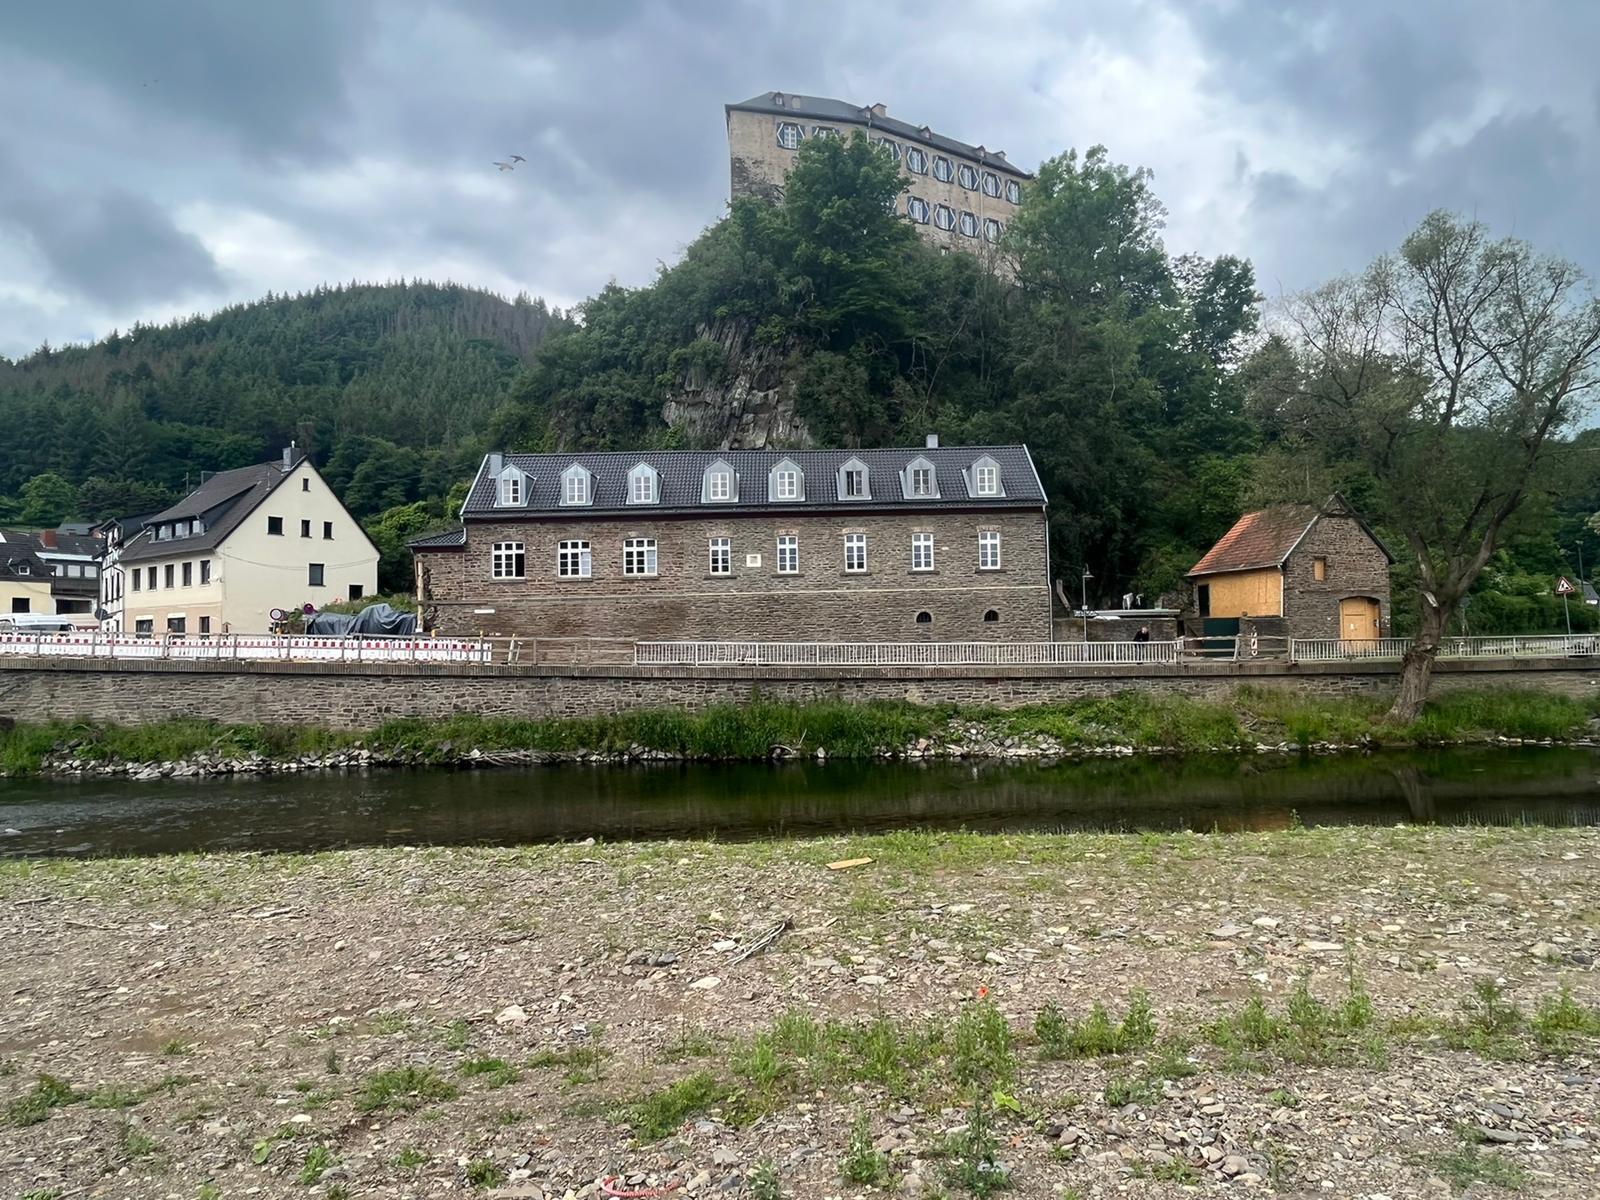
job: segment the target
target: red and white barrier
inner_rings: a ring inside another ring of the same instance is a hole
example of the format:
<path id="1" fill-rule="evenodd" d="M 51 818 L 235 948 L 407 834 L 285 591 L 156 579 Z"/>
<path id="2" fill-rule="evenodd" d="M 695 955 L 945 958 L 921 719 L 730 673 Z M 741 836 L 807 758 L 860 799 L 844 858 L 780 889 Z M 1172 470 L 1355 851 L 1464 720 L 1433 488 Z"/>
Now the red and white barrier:
<path id="1" fill-rule="evenodd" d="M 128 659 L 221 660 L 272 660 L 362 662 L 452 662 L 483 663 L 491 661 L 492 645 L 489 641 L 441 638 L 352 638 L 257 635 L 177 635 L 145 636 L 123 633 L 0 633 L 0 654 Z"/>

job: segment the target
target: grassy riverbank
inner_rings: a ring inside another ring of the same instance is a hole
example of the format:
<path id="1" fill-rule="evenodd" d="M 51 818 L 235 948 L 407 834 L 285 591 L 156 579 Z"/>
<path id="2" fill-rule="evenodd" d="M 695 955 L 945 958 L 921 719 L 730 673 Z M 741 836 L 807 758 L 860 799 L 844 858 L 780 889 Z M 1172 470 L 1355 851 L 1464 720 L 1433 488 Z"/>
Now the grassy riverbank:
<path id="1" fill-rule="evenodd" d="M 503 1183 L 530 1195 L 598 1194 L 597 1181 L 621 1171 L 634 1187 L 762 1197 L 897 1195 L 1173 1198 L 1198 1194 L 1595 1196 L 1600 1173 L 1593 1105 L 1600 1022 L 1595 829 L 1339 827 L 1231 834 L 892 834 L 793 841 L 617 843 L 0 862 L 0 910 L 12 911 L 7 1003 L 0 1012 L 0 1194 L 42 1197 L 486 1195 Z"/>
<path id="2" fill-rule="evenodd" d="M 806 755 L 823 749 L 830 758 L 868 758 L 893 754 L 921 742 L 981 753 L 981 745 L 1011 738 L 1036 739 L 1066 750 L 1122 746 L 1193 753 L 1234 751 L 1263 745 L 1367 742 L 1436 744 L 1493 738 L 1572 739 L 1584 733 L 1598 706 L 1551 693 L 1510 689 L 1445 694 L 1432 702 L 1418 722 L 1399 728 L 1383 724 L 1384 704 L 1374 699 L 1309 697 L 1278 689 L 1242 688 L 1227 700 L 1200 700 L 1130 691 L 1119 696 L 1010 710 L 925 707 L 904 703 L 718 706 L 700 712 L 657 710 L 581 719 L 538 719 L 462 716 L 443 721 L 395 720 L 364 732 L 340 732 L 309 726 L 226 725 L 202 721 L 173 721 L 140 726 L 22 722 L 0 734 L 0 771 L 14 775 L 38 773 L 56 753 L 94 762 L 167 763 L 209 757 L 287 760 L 362 748 L 376 757 L 448 764 L 475 752 L 616 753 L 643 750 L 702 760 L 767 759 L 777 746 Z"/>

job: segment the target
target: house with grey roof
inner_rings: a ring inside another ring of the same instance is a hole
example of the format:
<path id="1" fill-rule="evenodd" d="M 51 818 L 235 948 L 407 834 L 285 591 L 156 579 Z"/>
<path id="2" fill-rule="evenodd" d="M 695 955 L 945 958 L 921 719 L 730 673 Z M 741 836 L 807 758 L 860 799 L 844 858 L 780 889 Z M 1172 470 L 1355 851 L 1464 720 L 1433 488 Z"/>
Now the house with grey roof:
<path id="1" fill-rule="evenodd" d="M 379 551 L 303 453 L 291 446 L 279 460 L 203 475 L 199 487 L 162 512 L 127 522 L 108 522 L 101 580 L 102 628 L 112 632 L 197 635 L 268 632 L 274 610 L 319 609 L 331 602 L 358 598 L 376 592 Z"/>
<path id="2" fill-rule="evenodd" d="M 1005 229 L 1022 204 L 1032 174 L 1010 162 L 1004 151 L 970 144 L 889 115 L 885 104 L 862 106 L 840 100 L 778 91 L 762 93 L 742 102 L 724 105 L 730 149 L 730 198 L 751 195 L 774 201 L 782 197 L 784 180 L 797 152 L 806 141 L 861 133 L 893 159 L 905 183 L 895 207 L 926 240 L 942 248 L 973 252 L 1005 270 L 999 251 Z"/>
<path id="3" fill-rule="evenodd" d="M 418 599 L 425 625 L 442 633 L 661 640 L 873 641 L 1050 640 L 1051 614 L 1045 492 L 1026 446 L 942 447 L 932 437 L 924 447 L 885 449 L 590 452 L 486 455 L 462 507 L 459 527 L 412 541 Z"/>

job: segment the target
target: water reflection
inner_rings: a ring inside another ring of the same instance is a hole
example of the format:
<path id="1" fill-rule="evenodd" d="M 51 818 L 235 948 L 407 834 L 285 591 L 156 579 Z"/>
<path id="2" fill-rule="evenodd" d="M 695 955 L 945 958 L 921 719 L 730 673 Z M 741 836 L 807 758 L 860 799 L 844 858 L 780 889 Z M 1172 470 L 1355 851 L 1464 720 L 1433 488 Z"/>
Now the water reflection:
<path id="1" fill-rule="evenodd" d="M 923 827 L 981 830 L 1267 830 L 1331 824 L 1488 823 L 1593 824 L 1600 820 L 1600 757 L 1583 749 L 1522 748 L 1284 760 L 1217 756 L 1184 760 L 1116 760 L 1062 765 L 801 763 L 715 766 L 682 764 L 465 772 L 350 772 L 248 779 L 129 782 L 0 781 L 0 855 L 140 854 L 217 849 L 300 849 L 369 844 L 514 843 L 574 838 L 751 837 Z"/>

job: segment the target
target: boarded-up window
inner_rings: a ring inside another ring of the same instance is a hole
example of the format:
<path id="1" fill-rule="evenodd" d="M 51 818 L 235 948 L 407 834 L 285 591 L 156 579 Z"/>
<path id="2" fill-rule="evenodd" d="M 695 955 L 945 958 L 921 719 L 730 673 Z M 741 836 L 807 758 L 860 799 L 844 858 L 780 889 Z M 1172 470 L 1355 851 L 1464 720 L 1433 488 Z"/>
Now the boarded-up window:
<path id="1" fill-rule="evenodd" d="M 1313 557 L 1313 571 L 1314 579 L 1318 581 L 1325 581 L 1327 576 L 1327 562 L 1326 557 Z"/>

